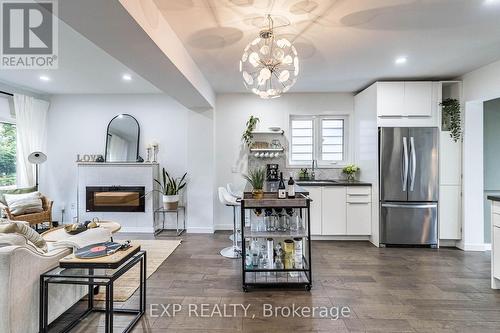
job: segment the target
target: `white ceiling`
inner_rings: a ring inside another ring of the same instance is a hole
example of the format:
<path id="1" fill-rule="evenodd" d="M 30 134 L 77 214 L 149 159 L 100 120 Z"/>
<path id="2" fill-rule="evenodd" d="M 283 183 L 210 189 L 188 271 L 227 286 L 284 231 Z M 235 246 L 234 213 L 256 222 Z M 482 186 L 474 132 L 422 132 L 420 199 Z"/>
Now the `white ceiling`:
<path id="1" fill-rule="evenodd" d="M 134 93 L 161 93 L 157 88 L 136 74 L 117 60 L 85 38 L 63 22 L 59 20 L 59 68 L 52 70 L 0 70 L 0 81 L 13 86 L 23 88 L 41 94 L 111 94 Z M 38 79 L 42 74 L 50 77 L 50 82 L 45 82 Z M 122 74 L 129 74 L 133 77 L 131 81 L 122 80 Z"/>
<path id="2" fill-rule="evenodd" d="M 415 79 L 436 79 L 453 78 L 500 58 L 500 0 L 174 0 L 154 0 L 189 52 L 217 92 L 241 92 L 245 91 L 238 68 L 240 57 L 246 45 L 257 36 L 262 19 L 257 18 L 268 13 L 278 16 L 277 23 L 289 21 L 291 25 L 277 30 L 279 34 L 288 36 L 295 44 L 301 59 L 301 72 L 298 82 L 292 90 L 296 92 L 329 91 L 349 92 L 360 90 L 375 80 L 404 78 Z M 398 66 L 394 62 L 395 58 L 403 55 L 408 57 L 408 63 Z"/>

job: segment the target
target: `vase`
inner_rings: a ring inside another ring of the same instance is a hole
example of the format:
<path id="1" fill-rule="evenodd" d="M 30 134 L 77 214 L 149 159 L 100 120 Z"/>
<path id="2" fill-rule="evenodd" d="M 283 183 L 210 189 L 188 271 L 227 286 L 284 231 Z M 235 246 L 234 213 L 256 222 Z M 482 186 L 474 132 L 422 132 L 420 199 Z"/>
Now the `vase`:
<path id="1" fill-rule="evenodd" d="M 255 199 L 262 199 L 264 193 L 262 189 L 258 190 L 255 190 L 255 188 L 252 192 L 252 197 Z"/>
<path id="2" fill-rule="evenodd" d="M 347 180 L 348 182 L 352 182 L 355 181 L 355 174 L 347 174 Z"/>
<path id="3" fill-rule="evenodd" d="M 178 206 L 179 199 L 179 195 L 163 195 L 163 205 L 164 209 L 169 210 L 177 210 Z"/>

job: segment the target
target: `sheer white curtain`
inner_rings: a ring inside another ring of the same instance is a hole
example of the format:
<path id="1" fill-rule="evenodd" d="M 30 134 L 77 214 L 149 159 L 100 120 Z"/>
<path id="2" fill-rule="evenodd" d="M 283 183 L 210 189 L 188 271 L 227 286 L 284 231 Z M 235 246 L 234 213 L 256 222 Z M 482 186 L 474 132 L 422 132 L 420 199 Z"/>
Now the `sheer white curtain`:
<path id="1" fill-rule="evenodd" d="M 21 94 L 14 94 L 14 106 L 16 118 L 17 136 L 17 184 L 18 188 L 35 186 L 35 166 L 28 161 L 29 154 L 36 151 L 46 152 L 47 122 L 49 103 L 46 101 L 36 99 L 30 96 L 26 96 Z"/>

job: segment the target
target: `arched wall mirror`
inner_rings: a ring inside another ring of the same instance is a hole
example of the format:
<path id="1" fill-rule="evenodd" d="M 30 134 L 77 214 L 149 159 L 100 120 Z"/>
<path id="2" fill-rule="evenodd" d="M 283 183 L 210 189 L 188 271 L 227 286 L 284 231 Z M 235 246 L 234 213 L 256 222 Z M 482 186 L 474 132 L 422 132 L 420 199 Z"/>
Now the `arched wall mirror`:
<path id="1" fill-rule="evenodd" d="M 133 116 L 126 114 L 120 114 L 112 119 L 108 125 L 107 132 L 105 155 L 105 162 L 136 162 L 139 157 L 139 141 L 140 129 L 139 124 Z"/>

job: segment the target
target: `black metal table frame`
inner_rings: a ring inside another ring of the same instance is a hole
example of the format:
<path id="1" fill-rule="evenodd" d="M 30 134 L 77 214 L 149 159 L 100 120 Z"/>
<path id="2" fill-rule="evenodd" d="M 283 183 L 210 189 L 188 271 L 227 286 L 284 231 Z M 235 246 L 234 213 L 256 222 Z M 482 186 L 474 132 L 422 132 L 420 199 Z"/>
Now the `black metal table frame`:
<path id="1" fill-rule="evenodd" d="M 131 320 L 129 324 L 122 332 L 127 333 L 133 328 L 145 312 L 146 302 L 146 251 L 140 251 L 121 266 L 111 276 L 101 275 L 94 275 L 94 268 L 88 268 L 89 273 L 80 275 L 63 276 L 49 273 L 54 270 L 53 268 L 40 276 L 39 326 L 39 333 L 48 333 L 48 287 L 50 283 L 55 284 L 63 284 L 84 285 L 88 285 L 88 307 L 81 315 L 65 327 L 61 332 L 67 333 L 92 312 L 105 312 L 105 332 L 109 333 L 113 332 L 113 313 L 135 314 L 135 317 Z M 139 282 L 140 296 L 139 309 L 114 309 L 113 304 L 114 300 L 113 295 L 113 285 L 116 280 L 137 264 L 140 263 L 140 284 Z M 105 308 L 96 308 L 94 305 L 94 286 L 104 286 L 106 290 Z M 109 280 L 105 282 L 97 281 L 94 279 Z"/>
<path id="2" fill-rule="evenodd" d="M 304 287 L 306 291 L 310 291 L 312 287 L 312 267 L 311 242 L 310 219 L 310 202 L 312 201 L 309 197 L 305 197 L 307 203 L 303 206 L 286 206 L 286 208 L 300 209 L 300 214 L 302 218 L 303 216 L 302 208 L 306 210 L 307 226 L 307 233 L 306 237 L 307 241 L 308 258 L 303 257 L 303 258 L 307 265 L 305 268 L 299 269 L 254 269 L 250 270 L 246 268 L 245 262 L 246 252 L 245 237 L 244 233 L 245 225 L 245 210 L 259 208 L 263 207 L 252 207 L 254 206 L 246 207 L 245 204 L 245 199 L 241 200 L 241 223 L 242 243 L 241 247 L 242 251 L 241 261 L 242 271 L 242 287 L 243 291 L 247 292 L 249 287 L 268 288 L 289 288 Z M 304 272 L 309 282 L 281 282 L 259 283 L 253 283 L 246 281 L 246 272 Z"/>

